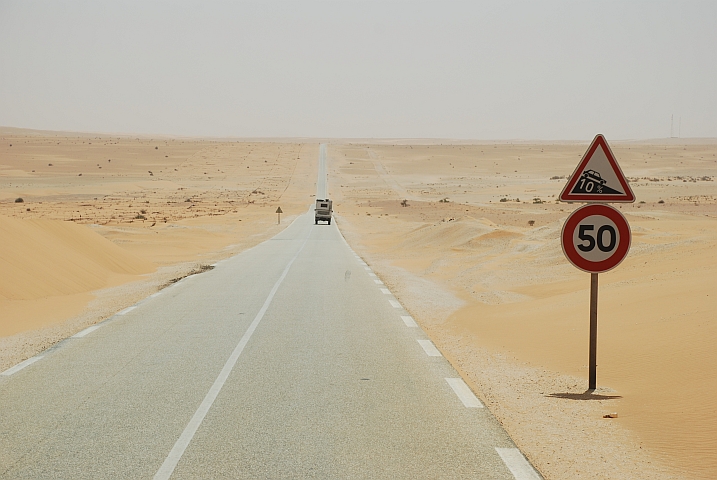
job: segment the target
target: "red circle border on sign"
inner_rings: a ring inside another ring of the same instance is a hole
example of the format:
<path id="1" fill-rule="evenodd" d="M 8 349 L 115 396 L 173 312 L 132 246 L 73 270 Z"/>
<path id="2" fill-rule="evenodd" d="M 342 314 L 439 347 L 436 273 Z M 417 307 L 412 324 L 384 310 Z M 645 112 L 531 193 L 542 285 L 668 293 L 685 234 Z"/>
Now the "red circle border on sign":
<path id="1" fill-rule="evenodd" d="M 566 220 L 561 233 L 561 240 L 563 252 L 569 261 L 577 268 L 589 273 L 604 273 L 619 265 L 627 255 L 631 244 L 631 233 L 629 225 L 624 216 L 616 208 L 603 204 L 589 204 L 575 210 Z M 618 229 L 620 237 L 620 242 L 614 254 L 601 262 L 592 262 L 580 256 L 573 243 L 573 233 L 580 221 L 591 215 L 599 215 L 607 217 L 614 222 Z"/>

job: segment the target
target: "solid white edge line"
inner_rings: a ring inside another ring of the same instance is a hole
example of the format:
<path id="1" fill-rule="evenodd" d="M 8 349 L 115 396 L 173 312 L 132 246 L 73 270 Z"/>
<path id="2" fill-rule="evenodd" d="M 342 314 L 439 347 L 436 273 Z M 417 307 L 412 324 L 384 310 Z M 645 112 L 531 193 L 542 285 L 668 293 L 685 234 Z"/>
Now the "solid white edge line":
<path id="1" fill-rule="evenodd" d="M 26 360 L 2 372 L 0 375 L 4 376 L 8 376 L 12 375 L 43 358 L 43 355 L 37 355 Z"/>
<path id="2" fill-rule="evenodd" d="M 429 340 L 418 339 L 417 341 L 423 349 L 428 356 L 437 357 L 441 357 L 442 355 L 432 342 Z"/>
<path id="3" fill-rule="evenodd" d="M 385 288 L 382 288 L 380 289 L 383 294 L 389 295 L 391 294 L 390 290 L 389 290 Z"/>
<path id="4" fill-rule="evenodd" d="M 516 480 L 541 480 L 541 478 L 524 456 L 518 448 L 500 448 L 496 447 L 495 449 Z"/>
<path id="5" fill-rule="evenodd" d="M 96 330 L 100 328 L 100 325 L 95 325 L 88 327 L 72 336 L 71 338 L 81 338 Z"/>
<path id="6" fill-rule="evenodd" d="M 393 300 L 389 300 L 389 302 L 393 307 L 398 309 L 402 308 L 400 303 L 397 301 Z"/>
<path id="7" fill-rule="evenodd" d="M 410 316 L 401 316 L 401 318 L 407 327 L 418 327 L 418 326 L 414 319 Z"/>
<path id="8" fill-rule="evenodd" d="M 279 287 L 287 275 L 290 268 L 308 241 L 308 236 L 299 250 L 289 262 L 270 292 L 262 307 L 242 337 L 227 361 L 210 389 L 178 439 L 154 477 L 155 480 L 164 480 L 169 479 L 192 439 L 225 383 L 243 350 L 262 319 Z"/>
<path id="9" fill-rule="evenodd" d="M 138 307 L 135 305 L 133 305 L 117 313 L 116 315 L 123 315 L 133 310 Z"/>
<path id="10" fill-rule="evenodd" d="M 466 408 L 483 408 L 483 405 L 464 381 L 460 378 L 445 378 L 446 381 L 450 386 Z"/>

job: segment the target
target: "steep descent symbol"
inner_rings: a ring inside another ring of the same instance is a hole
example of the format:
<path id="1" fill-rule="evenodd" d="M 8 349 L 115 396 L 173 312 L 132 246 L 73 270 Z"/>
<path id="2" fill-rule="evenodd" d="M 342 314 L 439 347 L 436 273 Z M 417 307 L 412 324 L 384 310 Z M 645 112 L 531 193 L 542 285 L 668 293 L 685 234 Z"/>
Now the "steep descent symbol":
<path id="1" fill-rule="evenodd" d="M 628 183 L 604 137 L 598 133 L 559 196 L 560 201 L 579 202 L 598 202 L 602 203 L 617 202 L 634 202 L 635 197 Z"/>
<path id="2" fill-rule="evenodd" d="M 592 170 L 585 170 L 576 183 L 570 194 L 589 194 L 593 193 L 598 194 L 605 194 L 620 195 L 625 193 L 606 186 L 606 180 L 602 178 L 599 172 Z"/>

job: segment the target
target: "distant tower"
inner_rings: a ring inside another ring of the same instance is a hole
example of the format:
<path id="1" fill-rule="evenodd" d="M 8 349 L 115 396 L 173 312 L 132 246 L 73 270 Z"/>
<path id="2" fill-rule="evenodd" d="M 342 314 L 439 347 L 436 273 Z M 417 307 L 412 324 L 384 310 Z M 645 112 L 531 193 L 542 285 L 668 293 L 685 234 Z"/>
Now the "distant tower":
<path id="1" fill-rule="evenodd" d="M 670 134 L 670 138 L 674 138 L 673 132 L 674 116 L 675 115 L 671 114 L 671 125 Z"/>

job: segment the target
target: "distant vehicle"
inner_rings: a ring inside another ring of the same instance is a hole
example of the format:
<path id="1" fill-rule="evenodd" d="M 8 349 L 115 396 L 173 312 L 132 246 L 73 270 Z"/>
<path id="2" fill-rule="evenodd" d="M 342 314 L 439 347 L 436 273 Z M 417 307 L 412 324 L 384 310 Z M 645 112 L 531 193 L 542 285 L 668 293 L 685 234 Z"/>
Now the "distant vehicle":
<path id="1" fill-rule="evenodd" d="M 599 183 L 599 184 L 604 185 L 606 182 L 606 180 L 602 179 L 600 174 L 597 172 L 593 170 L 585 170 L 582 175 L 582 177 L 588 180 Z"/>
<path id="2" fill-rule="evenodd" d="M 332 200 L 328 199 L 316 199 L 315 214 L 315 224 L 318 224 L 319 221 L 326 221 L 330 226 L 332 215 Z"/>

